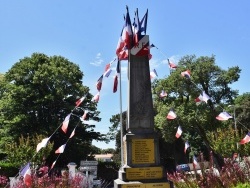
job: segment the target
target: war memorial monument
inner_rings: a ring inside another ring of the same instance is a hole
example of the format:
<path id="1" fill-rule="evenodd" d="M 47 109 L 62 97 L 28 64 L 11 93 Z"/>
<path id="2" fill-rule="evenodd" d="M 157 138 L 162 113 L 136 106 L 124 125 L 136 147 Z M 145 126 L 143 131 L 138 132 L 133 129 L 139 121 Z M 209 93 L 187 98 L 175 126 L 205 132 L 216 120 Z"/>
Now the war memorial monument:
<path id="1" fill-rule="evenodd" d="M 167 180 L 164 168 L 160 163 L 159 146 L 158 138 L 154 130 L 154 117 L 150 75 L 149 58 L 149 53 L 140 54 L 139 52 L 142 50 L 148 49 L 149 43 L 149 35 L 143 35 L 137 44 L 135 45 L 128 51 L 129 55 L 128 62 L 128 98 L 127 121 L 126 133 L 123 137 L 122 143 L 123 145 L 123 165 L 118 173 L 118 179 L 114 180 L 114 188 L 169 188 L 173 187 L 171 182 Z"/>

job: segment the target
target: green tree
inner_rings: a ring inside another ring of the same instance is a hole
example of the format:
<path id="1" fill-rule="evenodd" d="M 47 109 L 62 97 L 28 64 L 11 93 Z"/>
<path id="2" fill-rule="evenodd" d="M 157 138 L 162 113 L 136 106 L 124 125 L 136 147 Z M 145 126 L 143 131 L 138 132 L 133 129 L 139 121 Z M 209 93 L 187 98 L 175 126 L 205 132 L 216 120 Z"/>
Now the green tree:
<path id="1" fill-rule="evenodd" d="M 100 121 L 99 113 L 96 109 L 97 104 L 91 101 L 93 96 L 89 92 L 89 88 L 83 85 L 82 80 L 83 74 L 80 70 L 79 66 L 60 56 L 52 56 L 50 57 L 40 53 L 34 53 L 30 57 L 26 57 L 20 60 L 12 66 L 10 70 L 4 75 L 4 79 L 0 80 L 1 87 L 0 92 L 0 149 L 4 145 L 13 141 L 17 142 L 22 135 L 24 138 L 36 134 L 43 135 L 47 137 L 52 135 L 50 142 L 54 143 L 53 151 L 47 159 L 51 161 L 55 160 L 54 150 L 63 144 L 67 143 L 64 153 L 60 158 L 63 164 L 71 161 L 78 162 L 90 153 L 92 139 L 101 140 L 105 140 L 102 134 L 94 131 L 95 125 L 88 122 L 80 121 L 80 118 L 86 109 L 88 112 L 87 120 Z M 60 128 L 67 114 L 71 114 L 67 134 L 64 133 Z M 75 103 L 81 96 L 87 96 L 79 107 L 75 108 Z M 76 128 L 74 137 L 69 140 L 68 139 L 74 128 Z"/>
<path id="2" fill-rule="evenodd" d="M 216 159 L 215 162 L 221 166 L 223 162 L 220 154 L 227 157 L 234 151 L 236 151 L 236 142 L 240 138 L 235 136 L 235 131 L 227 128 L 234 123 L 234 119 L 224 122 L 218 121 L 215 117 L 224 109 L 229 110 L 228 105 L 233 103 L 239 92 L 230 88 L 230 85 L 238 80 L 241 70 L 236 66 L 224 70 L 215 64 L 215 56 L 197 58 L 193 55 L 183 57 L 180 61 L 176 70 L 171 71 L 171 74 L 163 79 L 157 79 L 152 84 L 152 89 L 155 113 L 155 130 L 160 134 L 160 144 L 161 158 L 164 163 L 168 163 L 173 166 L 173 158 L 177 163 L 188 162 L 189 160 L 188 154 L 191 157 L 201 152 L 205 154 L 206 160 L 209 160 L 210 151 L 212 151 Z M 110 138 L 116 139 L 117 148 L 120 148 L 119 113 L 110 119 L 112 125 L 109 132 Z M 212 98 L 206 103 L 204 102 L 197 106 L 195 100 L 203 91 Z M 166 116 L 172 107 L 178 116 L 176 120 L 167 120 Z M 183 133 L 181 139 L 176 139 L 175 134 L 179 125 L 183 128 Z M 184 143 L 187 139 L 191 146 L 186 156 L 183 151 Z M 191 80 L 181 76 L 182 71 L 191 70 Z M 160 98 L 159 95 L 163 89 L 169 94 L 166 98 Z M 124 119 L 124 128 L 127 122 Z M 250 117 L 246 114 L 245 118 Z M 124 113 L 123 117 L 127 116 Z"/>
<path id="3" fill-rule="evenodd" d="M 121 150 L 121 129 L 120 114 L 115 114 L 117 115 L 112 115 L 112 117 L 110 119 L 111 126 L 109 127 L 109 131 L 107 135 L 108 139 L 111 140 L 115 140 L 115 144 L 116 148 L 113 154 L 114 154 L 113 159 L 116 162 L 120 163 L 121 161 L 121 154 L 120 156 Z M 122 119 L 123 135 L 127 134 L 126 133 L 126 123 L 127 113 L 125 110 L 122 114 Z"/>
<path id="4" fill-rule="evenodd" d="M 219 122 L 215 117 L 227 106 L 233 102 L 234 98 L 238 95 L 238 91 L 230 88 L 230 84 L 236 82 L 239 78 L 240 70 L 237 66 L 229 68 L 225 71 L 215 64 L 215 57 L 203 57 L 196 58 L 194 55 L 190 56 L 186 56 L 181 59 L 178 64 L 178 68 L 172 72 L 167 78 L 157 80 L 153 83 L 154 105 L 156 111 L 155 122 L 156 128 L 167 142 L 173 143 L 176 141 L 175 134 L 178 126 L 181 125 L 183 132 L 182 139 L 183 141 L 188 140 L 191 146 L 191 155 L 196 154 L 200 151 L 206 152 L 208 157 L 209 151 L 213 151 L 220 166 L 223 162 L 220 157 L 218 157 L 217 153 L 211 144 L 211 141 L 206 134 L 212 133 L 214 139 L 217 139 L 217 128 L 224 128 L 228 126 L 228 122 Z M 203 102 L 200 106 L 195 104 L 195 99 L 204 91 L 211 99 L 207 103 Z M 177 120 L 167 120 L 166 116 L 172 107 L 177 115 Z M 191 78 L 189 79 L 181 76 L 181 72 L 185 71 L 190 69 L 191 73 Z M 168 94 L 168 98 L 160 99 L 159 94 L 164 89 Z"/>

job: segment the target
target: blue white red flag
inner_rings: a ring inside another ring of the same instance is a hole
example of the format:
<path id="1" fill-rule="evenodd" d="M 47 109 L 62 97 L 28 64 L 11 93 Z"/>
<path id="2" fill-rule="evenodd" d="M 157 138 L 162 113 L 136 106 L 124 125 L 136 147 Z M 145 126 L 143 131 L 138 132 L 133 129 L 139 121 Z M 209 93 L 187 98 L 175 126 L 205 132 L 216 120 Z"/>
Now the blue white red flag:
<path id="1" fill-rule="evenodd" d="M 67 144 L 64 144 L 60 146 L 55 152 L 56 154 L 59 153 L 63 153 L 65 149 L 66 145 Z"/>
<path id="2" fill-rule="evenodd" d="M 231 115 L 224 111 L 225 112 L 221 112 L 216 118 L 217 120 L 224 121 L 234 117 L 231 116 Z"/>
<path id="3" fill-rule="evenodd" d="M 84 101 L 85 97 L 86 96 L 82 97 L 78 100 L 76 102 L 76 107 L 77 107 Z"/>
<path id="4" fill-rule="evenodd" d="M 148 8 L 145 14 L 141 20 L 140 23 L 140 30 L 141 34 L 143 31 L 145 35 L 146 34 L 147 26 L 148 12 Z"/>
<path id="5" fill-rule="evenodd" d="M 202 103 L 203 101 L 203 97 L 200 93 L 199 98 L 198 96 L 195 100 L 197 106 L 198 105 Z"/>
<path id="6" fill-rule="evenodd" d="M 163 89 L 160 94 L 160 98 L 163 98 L 167 96 L 168 95 Z"/>
<path id="7" fill-rule="evenodd" d="M 76 126 L 71 133 L 70 137 L 68 138 L 72 138 L 75 134 Z"/>
<path id="8" fill-rule="evenodd" d="M 52 164 L 51 167 L 51 169 L 53 169 L 57 161 L 56 159 Z"/>
<path id="9" fill-rule="evenodd" d="M 158 75 L 155 69 L 152 69 L 154 70 L 150 72 L 150 77 L 151 79 L 157 77 L 158 77 Z"/>
<path id="10" fill-rule="evenodd" d="M 170 69 L 176 69 L 177 67 L 177 65 L 176 65 L 171 61 L 168 59 L 168 64 Z"/>
<path id="11" fill-rule="evenodd" d="M 181 75 L 186 78 L 190 79 L 191 75 L 191 74 L 190 70 L 185 70 L 187 71 L 181 72 Z"/>
<path id="12" fill-rule="evenodd" d="M 84 120 L 87 118 L 88 112 L 89 111 L 85 110 L 83 115 L 82 118 Z"/>
<path id="13" fill-rule="evenodd" d="M 113 93 L 116 93 L 118 85 L 118 77 L 119 76 L 115 75 L 114 80 L 113 89 Z"/>
<path id="14" fill-rule="evenodd" d="M 132 26 L 129 13 L 127 8 L 127 11 L 125 19 L 125 25 L 124 25 L 120 36 L 118 42 L 116 50 L 116 54 L 119 60 L 127 60 L 128 58 L 128 49 L 131 49 L 132 45 L 132 38 L 133 34 L 132 30 Z"/>
<path id="15" fill-rule="evenodd" d="M 153 44 L 151 44 L 148 48 L 151 49 L 149 48 L 157 47 Z"/>
<path id="16" fill-rule="evenodd" d="M 111 67 L 112 63 L 117 59 L 115 58 L 114 60 L 109 63 L 105 66 L 105 70 L 103 75 L 106 77 L 110 77 L 109 76 L 112 71 Z"/>
<path id="17" fill-rule="evenodd" d="M 194 170 L 198 165 L 198 161 L 196 157 L 194 155 L 193 158 L 193 164 Z"/>
<path id="18" fill-rule="evenodd" d="M 140 22 L 138 13 L 138 9 L 136 9 L 135 14 L 135 16 L 134 21 L 132 26 L 133 30 L 134 38 L 134 42 L 135 44 L 138 43 L 141 37 Z"/>
<path id="19" fill-rule="evenodd" d="M 98 92 L 92 99 L 92 101 L 97 102 L 95 103 L 99 102 L 100 96 L 100 92 Z"/>
<path id="20" fill-rule="evenodd" d="M 203 101 L 207 103 L 207 102 L 210 98 L 205 92 L 204 90 L 202 94 Z"/>
<path id="21" fill-rule="evenodd" d="M 139 40 L 143 37 L 141 36 L 146 34 L 147 25 L 148 11 L 148 9 L 142 19 L 140 21 L 139 16 L 138 9 L 136 9 L 135 14 L 135 16 L 133 24 L 134 41 L 135 44 L 139 42 Z"/>
<path id="22" fill-rule="evenodd" d="M 44 138 L 40 143 L 39 142 L 36 148 L 36 152 L 39 152 L 41 148 L 46 147 L 48 142 L 50 138 L 49 136 L 48 138 Z"/>
<path id="23" fill-rule="evenodd" d="M 250 132 L 248 132 L 244 138 L 240 141 L 240 144 L 246 144 L 246 143 L 250 142 Z"/>
<path id="24" fill-rule="evenodd" d="M 187 140 L 185 143 L 184 149 L 184 153 L 186 153 L 187 150 L 190 146 Z"/>
<path id="25" fill-rule="evenodd" d="M 62 127 L 61 128 L 64 133 L 68 132 L 67 131 L 68 126 L 71 114 L 68 114 L 64 120 L 62 124 Z"/>
<path id="26" fill-rule="evenodd" d="M 182 134 L 182 130 L 181 126 L 178 126 L 178 128 L 175 136 L 177 137 L 175 138 L 179 138 Z"/>
<path id="27" fill-rule="evenodd" d="M 97 79 L 96 87 L 98 91 L 100 91 L 102 87 L 103 76 L 102 74 L 98 80 Z"/>
<path id="28" fill-rule="evenodd" d="M 29 187 L 31 186 L 32 181 L 31 174 L 30 163 L 27 163 L 23 169 L 22 169 L 20 173 L 21 175 L 22 177 L 23 175 L 23 180 L 26 186 Z"/>
<path id="29" fill-rule="evenodd" d="M 113 92 L 114 94 L 117 90 L 118 84 L 118 77 L 120 73 L 120 61 L 119 60 L 117 61 L 116 74 L 114 78 Z"/>
<path id="30" fill-rule="evenodd" d="M 173 120 L 174 118 L 175 120 L 177 116 L 173 110 L 171 109 L 168 114 L 167 117 L 167 119 Z"/>

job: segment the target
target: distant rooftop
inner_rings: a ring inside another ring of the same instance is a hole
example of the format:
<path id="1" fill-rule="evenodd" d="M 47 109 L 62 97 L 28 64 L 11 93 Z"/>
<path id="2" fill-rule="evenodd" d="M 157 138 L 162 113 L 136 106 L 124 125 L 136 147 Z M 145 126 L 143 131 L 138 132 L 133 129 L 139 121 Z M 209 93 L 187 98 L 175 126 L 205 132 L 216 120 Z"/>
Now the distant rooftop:
<path id="1" fill-rule="evenodd" d="M 97 160 L 104 161 L 106 162 L 113 161 L 112 158 L 113 158 L 113 154 L 94 154 L 94 158 Z"/>

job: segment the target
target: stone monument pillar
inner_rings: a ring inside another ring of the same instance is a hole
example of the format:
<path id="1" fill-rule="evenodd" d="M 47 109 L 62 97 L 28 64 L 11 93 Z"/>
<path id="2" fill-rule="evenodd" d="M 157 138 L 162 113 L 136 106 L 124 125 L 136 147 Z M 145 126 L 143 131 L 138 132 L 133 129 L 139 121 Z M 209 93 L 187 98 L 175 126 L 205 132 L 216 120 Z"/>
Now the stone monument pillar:
<path id="1" fill-rule="evenodd" d="M 168 188 L 173 187 L 171 183 L 167 181 L 166 174 L 163 167 L 160 163 L 159 146 L 158 138 L 154 130 L 154 118 L 150 74 L 148 54 L 142 56 L 137 55 L 135 51 L 132 48 L 129 59 L 128 74 L 128 99 L 127 122 L 127 134 L 123 137 L 124 159 L 124 165 L 119 172 L 119 178 L 115 180 L 114 185 L 115 188 Z M 143 46 L 140 42 L 135 48 L 143 48 Z M 148 40 L 149 37 L 146 34 L 143 38 Z"/>

